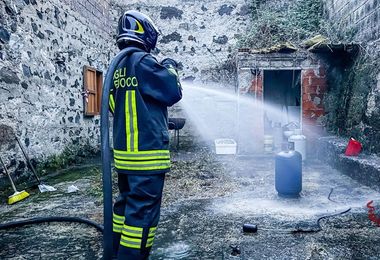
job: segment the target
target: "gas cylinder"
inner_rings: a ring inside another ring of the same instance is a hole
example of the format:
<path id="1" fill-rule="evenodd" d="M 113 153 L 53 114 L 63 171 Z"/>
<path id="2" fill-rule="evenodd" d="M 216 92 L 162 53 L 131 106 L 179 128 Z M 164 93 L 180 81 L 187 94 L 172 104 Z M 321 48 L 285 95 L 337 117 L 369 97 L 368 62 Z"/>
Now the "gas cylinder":
<path id="1" fill-rule="evenodd" d="M 299 152 L 302 156 L 302 161 L 306 160 L 306 138 L 303 134 L 302 136 L 302 130 L 300 129 L 295 129 L 294 132 L 294 134 L 290 136 L 288 140 L 290 143 L 294 143 L 294 150 Z"/>
<path id="2" fill-rule="evenodd" d="M 280 152 L 276 155 L 275 160 L 275 187 L 279 195 L 283 197 L 289 197 L 293 198 L 298 197 L 302 189 L 302 156 L 298 151 L 290 150 Z"/>

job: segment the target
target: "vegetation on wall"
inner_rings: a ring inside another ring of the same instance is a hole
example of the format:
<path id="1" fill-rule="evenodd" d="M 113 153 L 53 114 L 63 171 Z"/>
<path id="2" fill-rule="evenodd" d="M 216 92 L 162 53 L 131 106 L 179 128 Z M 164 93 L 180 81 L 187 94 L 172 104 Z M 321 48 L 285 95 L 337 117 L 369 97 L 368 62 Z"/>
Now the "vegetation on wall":
<path id="1" fill-rule="evenodd" d="M 87 143 L 82 146 L 80 145 L 70 145 L 66 146 L 62 152 L 58 154 L 50 156 L 43 161 L 38 163 L 37 167 L 37 171 L 42 174 L 50 173 L 57 170 L 64 169 L 72 165 L 84 163 L 88 159 L 85 159 L 100 153 L 94 147 Z"/>
<path id="2" fill-rule="evenodd" d="M 345 60 L 339 65 L 333 63 L 328 72 L 328 82 L 329 90 L 325 97 L 324 103 L 326 108 L 325 125 L 329 131 L 339 135 L 351 136 L 357 139 L 363 143 L 365 150 L 376 153 L 380 152 L 380 145 L 377 140 L 380 136 L 380 123 L 377 115 L 368 114 L 369 105 L 368 101 L 371 91 L 377 84 L 377 78 L 380 71 L 380 63 L 379 58 L 373 53 L 367 53 L 363 48 L 351 61 Z"/>
<path id="3" fill-rule="evenodd" d="M 321 27 L 323 15 L 323 0 L 303 0 L 281 1 L 252 0 L 251 4 L 252 16 L 252 23 L 249 30 L 245 36 L 240 39 L 239 44 L 240 47 L 258 48 L 269 47 L 279 43 L 290 42 L 294 44 L 298 44 L 304 40 L 321 32 Z"/>

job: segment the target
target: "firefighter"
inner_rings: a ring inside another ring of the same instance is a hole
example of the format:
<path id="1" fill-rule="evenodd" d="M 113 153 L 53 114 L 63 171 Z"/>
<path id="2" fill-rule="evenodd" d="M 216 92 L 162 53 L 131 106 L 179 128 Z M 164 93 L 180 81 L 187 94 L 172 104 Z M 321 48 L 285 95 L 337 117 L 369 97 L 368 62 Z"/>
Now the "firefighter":
<path id="1" fill-rule="evenodd" d="M 149 52 L 155 48 L 159 31 L 149 17 L 137 11 L 127 11 L 119 18 L 117 44 L 120 50 L 128 49 L 125 56 L 113 72 L 113 85 L 110 92 L 110 109 L 114 116 L 113 125 L 114 160 L 118 178 L 118 185 L 120 194 L 114 205 L 113 220 L 113 254 L 115 258 L 136 260 L 141 259 L 148 259 L 155 235 L 159 219 L 161 202 L 165 173 L 170 170 L 170 162 L 167 108 L 178 102 L 182 97 L 181 87 L 177 72 L 177 62 L 168 58 L 159 63 Z"/>

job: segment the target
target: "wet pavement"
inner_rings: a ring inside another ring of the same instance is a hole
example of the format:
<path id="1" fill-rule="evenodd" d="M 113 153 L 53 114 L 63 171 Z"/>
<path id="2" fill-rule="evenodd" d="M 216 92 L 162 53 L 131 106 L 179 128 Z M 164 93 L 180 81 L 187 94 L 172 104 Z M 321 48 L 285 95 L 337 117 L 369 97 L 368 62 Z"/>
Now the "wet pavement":
<path id="1" fill-rule="evenodd" d="M 380 193 L 360 184 L 346 176 L 318 161 L 309 162 L 303 166 L 303 190 L 299 199 L 285 199 L 278 196 L 274 188 L 274 161 L 272 156 L 252 157 L 216 156 L 208 148 L 200 146 L 195 149 L 182 150 L 173 154 L 173 171 L 167 176 L 161 220 L 151 259 L 380 259 L 380 228 L 369 220 L 366 205 L 369 200 L 374 200 L 375 207 L 380 204 Z M 0 259 L 101 259 L 101 235 L 93 228 L 80 224 L 51 223 L 5 231 L 0 231 Z M 102 222 L 102 205 L 100 179 L 100 172 L 98 166 L 70 171 L 45 181 L 57 188 L 56 192 L 41 194 L 34 190 L 28 199 L 13 206 L 0 205 L 1 222 L 37 216 L 60 215 L 79 216 Z M 246 223 L 256 224 L 259 232 L 252 234 L 244 234 L 241 227 Z M 318 218 L 342 212 L 351 209 L 348 213 L 320 220 L 321 232 L 292 232 L 296 230 L 310 231 L 318 230 Z M 72 184 L 80 188 L 79 192 L 68 194 L 65 189 Z"/>

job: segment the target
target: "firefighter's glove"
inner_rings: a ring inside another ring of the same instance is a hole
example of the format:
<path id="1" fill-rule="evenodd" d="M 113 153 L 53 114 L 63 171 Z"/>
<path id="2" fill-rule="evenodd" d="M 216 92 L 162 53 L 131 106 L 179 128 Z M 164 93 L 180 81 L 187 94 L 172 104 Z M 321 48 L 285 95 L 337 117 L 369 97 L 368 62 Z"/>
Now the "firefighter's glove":
<path id="1" fill-rule="evenodd" d="M 162 65 L 168 68 L 172 67 L 173 68 L 177 71 L 178 71 L 178 63 L 174 60 L 170 58 L 165 58 L 165 59 L 161 61 L 161 65 Z"/>

